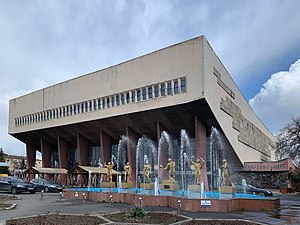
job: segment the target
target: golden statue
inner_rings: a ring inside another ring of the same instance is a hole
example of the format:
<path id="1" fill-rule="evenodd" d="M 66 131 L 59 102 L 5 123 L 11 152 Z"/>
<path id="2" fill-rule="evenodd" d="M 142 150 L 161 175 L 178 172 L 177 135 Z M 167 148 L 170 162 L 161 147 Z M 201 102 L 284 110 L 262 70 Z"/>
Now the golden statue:
<path id="1" fill-rule="evenodd" d="M 147 163 L 146 164 L 145 162 L 143 171 L 145 178 L 145 182 L 150 182 L 151 168 L 151 164 Z"/>
<path id="2" fill-rule="evenodd" d="M 124 181 L 128 183 L 131 181 L 131 167 L 129 162 L 128 161 L 124 167 L 125 173 L 124 177 Z"/>
<path id="3" fill-rule="evenodd" d="M 228 169 L 227 167 L 227 163 L 226 159 L 224 159 L 222 165 L 222 183 L 223 187 L 225 185 L 229 185 L 230 180 L 229 175 Z"/>
<path id="4" fill-rule="evenodd" d="M 191 162 L 195 169 L 195 180 L 197 184 L 201 182 L 201 171 L 202 167 L 205 163 L 205 162 L 201 157 L 199 160 L 199 157 L 196 161 L 196 162 L 191 161 L 193 162 Z"/>
<path id="5" fill-rule="evenodd" d="M 173 159 L 169 158 L 168 161 L 168 162 L 165 168 L 162 167 L 164 166 L 160 165 L 160 168 L 163 168 L 165 170 L 169 169 L 168 170 L 168 175 L 170 180 L 175 181 L 175 162 L 171 160 Z"/>
<path id="6" fill-rule="evenodd" d="M 108 182 L 112 182 L 112 170 L 114 166 L 114 164 L 115 163 L 111 162 L 106 163 L 105 161 L 104 166 L 106 169 L 107 167 L 107 180 Z"/>

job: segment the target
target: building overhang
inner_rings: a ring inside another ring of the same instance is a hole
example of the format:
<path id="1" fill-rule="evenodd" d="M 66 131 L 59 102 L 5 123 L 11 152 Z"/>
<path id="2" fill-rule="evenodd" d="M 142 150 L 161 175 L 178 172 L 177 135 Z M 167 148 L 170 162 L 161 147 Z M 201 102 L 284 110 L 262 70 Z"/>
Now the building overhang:
<path id="1" fill-rule="evenodd" d="M 66 125 L 20 133 L 10 134 L 24 143 L 27 141 L 35 145 L 37 150 L 40 150 L 40 140 L 42 139 L 48 142 L 54 146 L 57 146 L 57 137 L 63 138 L 68 142 L 70 146 L 76 147 L 78 133 L 87 138 L 92 145 L 98 146 L 100 142 L 100 129 L 112 137 L 115 142 L 118 142 L 120 136 L 125 134 L 126 127 L 130 127 L 134 131 L 141 136 L 146 135 L 150 138 L 156 140 L 157 138 L 157 123 L 159 122 L 169 133 L 175 137 L 179 135 L 181 129 L 186 129 L 191 137 L 194 137 L 195 128 L 194 119 L 196 116 L 204 123 L 208 130 L 213 126 L 218 127 L 218 124 L 206 100 L 203 98 L 188 103 L 180 104 L 174 106 L 162 108 L 135 113 L 125 114 L 125 115 L 90 121 Z"/>

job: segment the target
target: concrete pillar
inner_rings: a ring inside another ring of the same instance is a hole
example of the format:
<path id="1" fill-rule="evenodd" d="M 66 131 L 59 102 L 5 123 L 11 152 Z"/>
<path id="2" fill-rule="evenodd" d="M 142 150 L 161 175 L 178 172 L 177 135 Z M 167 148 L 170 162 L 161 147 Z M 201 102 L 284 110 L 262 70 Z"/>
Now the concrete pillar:
<path id="1" fill-rule="evenodd" d="M 136 185 L 137 185 L 136 174 L 136 148 L 138 140 L 138 134 L 130 128 L 127 125 L 126 128 L 126 135 L 128 139 L 127 140 L 127 150 L 128 162 L 130 163 L 131 167 L 131 181 Z"/>
<path id="2" fill-rule="evenodd" d="M 77 133 L 77 139 L 78 155 L 78 159 L 79 165 L 86 166 L 88 165 L 88 149 L 89 143 L 87 139 L 81 135 L 82 134 Z"/>
<path id="3" fill-rule="evenodd" d="M 104 131 L 100 130 L 100 155 L 102 162 L 102 163 L 107 162 L 109 162 L 111 159 L 112 141 L 112 138 L 106 133 Z"/>
<path id="4" fill-rule="evenodd" d="M 42 167 L 49 168 L 51 165 L 51 145 L 50 143 L 46 141 L 41 138 L 40 141 L 41 145 L 42 161 Z"/>
<path id="5" fill-rule="evenodd" d="M 206 162 L 206 128 L 202 121 L 196 116 L 194 117 L 195 129 L 196 148 L 196 157 L 198 158 L 202 158 Z M 202 166 L 201 175 L 201 179 L 203 182 L 205 186 L 206 190 L 208 190 L 208 184 L 206 168 L 206 163 Z"/>
<path id="6" fill-rule="evenodd" d="M 68 165 L 68 142 L 66 141 L 62 138 L 58 136 L 57 139 L 58 143 L 58 147 L 59 163 L 59 167 L 67 169 Z M 60 175 L 59 178 L 60 183 L 67 185 L 67 179 L 66 175 Z"/>
<path id="7" fill-rule="evenodd" d="M 156 122 L 157 136 L 157 142 L 159 146 L 159 141 L 161 137 L 161 135 L 163 131 L 167 131 L 167 129 L 158 121 Z M 160 153 L 160 160 L 159 165 L 161 165 L 165 166 L 167 164 L 168 158 L 167 151 L 166 151 L 163 149 Z M 163 174 L 163 170 L 161 169 L 159 169 L 159 177 L 162 178 Z"/>
<path id="8" fill-rule="evenodd" d="M 27 160 L 26 167 L 29 168 L 33 166 L 35 166 L 36 158 L 36 147 L 31 143 L 27 141 L 26 142 L 26 152 Z M 29 181 L 30 181 L 34 178 L 34 174 L 30 174 L 26 179 Z"/>

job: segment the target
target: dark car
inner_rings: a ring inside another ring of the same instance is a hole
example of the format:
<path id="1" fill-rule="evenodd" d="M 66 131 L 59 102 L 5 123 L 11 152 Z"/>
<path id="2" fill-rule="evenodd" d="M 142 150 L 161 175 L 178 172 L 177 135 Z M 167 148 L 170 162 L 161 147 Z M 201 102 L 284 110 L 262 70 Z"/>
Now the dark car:
<path id="1" fill-rule="evenodd" d="M 24 181 L 21 179 L 17 177 L 7 176 L 3 177 L 0 177 L 0 191 L 3 192 L 10 192 L 13 194 L 19 193 L 22 192 L 27 192 L 34 193 L 36 192 L 36 188 L 34 185 Z"/>
<path id="2" fill-rule="evenodd" d="M 44 179 L 40 178 L 36 178 L 36 179 L 31 180 L 31 183 L 35 185 L 37 191 L 41 191 L 44 190 L 46 192 L 61 192 L 64 188 L 64 186 L 62 184 L 55 182 L 52 180 Z"/>
<path id="3" fill-rule="evenodd" d="M 257 195 L 266 196 L 273 196 L 273 193 L 269 190 L 255 187 L 251 185 L 247 185 L 249 184 L 245 185 L 235 185 L 236 189 L 236 192 L 241 193 L 245 193 Z"/>

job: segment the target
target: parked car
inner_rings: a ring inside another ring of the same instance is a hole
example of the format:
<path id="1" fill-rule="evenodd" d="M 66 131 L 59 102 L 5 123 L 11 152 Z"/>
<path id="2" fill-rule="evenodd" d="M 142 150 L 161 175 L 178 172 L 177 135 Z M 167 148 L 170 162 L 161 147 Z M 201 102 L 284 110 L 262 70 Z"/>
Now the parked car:
<path id="1" fill-rule="evenodd" d="M 44 192 L 61 192 L 64 188 L 64 186 L 62 184 L 55 182 L 52 180 L 44 179 L 40 178 L 36 178 L 36 179 L 31 180 L 31 183 L 35 185 L 37 191 L 41 191 L 44 190 Z"/>
<path id="2" fill-rule="evenodd" d="M 248 185 L 248 184 L 244 186 L 242 185 L 237 184 L 236 186 L 235 184 L 236 192 L 241 193 L 245 193 L 243 192 L 250 194 L 265 196 L 273 196 L 273 193 L 269 190 L 255 187 L 251 185 Z"/>
<path id="3" fill-rule="evenodd" d="M 13 194 L 19 193 L 22 192 L 28 192 L 32 193 L 32 194 L 36 192 L 36 188 L 35 185 L 28 183 L 17 177 L 7 176 L 3 177 L 0 177 L 0 191 L 10 192 Z"/>

